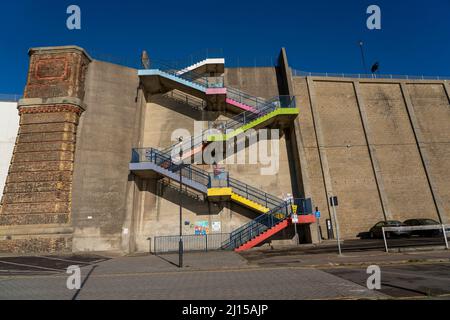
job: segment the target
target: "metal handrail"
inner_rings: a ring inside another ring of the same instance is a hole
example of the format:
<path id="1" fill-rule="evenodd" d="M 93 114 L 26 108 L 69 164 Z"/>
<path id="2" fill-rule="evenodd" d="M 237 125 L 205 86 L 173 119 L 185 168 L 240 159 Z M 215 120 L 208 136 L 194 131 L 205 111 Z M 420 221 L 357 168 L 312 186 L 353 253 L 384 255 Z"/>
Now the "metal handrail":
<path id="1" fill-rule="evenodd" d="M 222 249 L 234 249 L 239 247 L 259 235 L 263 232 L 273 227 L 279 223 L 292 216 L 293 211 L 292 204 L 296 204 L 298 206 L 296 214 L 303 215 L 311 214 L 312 209 L 311 207 L 311 199 L 294 199 L 292 200 L 284 201 L 280 204 L 269 211 L 235 230 L 230 234 L 230 238 L 223 243 Z"/>
<path id="2" fill-rule="evenodd" d="M 207 59 L 223 58 L 223 49 L 219 48 L 207 48 L 205 49 L 191 53 L 182 58 L 172 61 L 172 65 L 176 66 L 179 71 L 184 70 L 191 66 Z M 188 71 L 191 72 L 193 71 Z"/>
<path id="3" fill-rule="evenodd" d="M 132 158 L 131 163 L 136 163 L 149 162 L 154 163 L 159 166 L 163 168 L 172 172 L 176 172 L 182 169 L 182 176 L 190 180 L 201 184 L 207 187 L 211 186 L 211 181 L 210 176 L 208 172 L 192 166 L 187 165 L 180 163 L 175 163 L 169 155 L 165 154 L 158 150 L 154 148 L 136 148 L 132 150 Z"/>
<path id="4" fill-rule="evenodd" d="M 230 132 L 231 130 L 235 130 L 251 122 L 280 108 L 296 108 L 295 97 L 291 96 L 277 96 L 265 102 L 265 106 L 260 109 L 258 113 L 247 111 L 243 112 L 228 120 L 220 121 L 222 120 L 215 121 L 209 124 L 210 129 L 206 129 L 199 136 L 193 136 L 189 139 L 183 142 L 174 144 L 162 150 L 165 153 L 171 153 L 176 148 L 181 148 L 182 150 L 193 149 L 201 145 L 209 131 L 212 128 L 220 129 L 224 133 Z"/>
<path id="5" fill-rule="evenodd" d="M 188 81 L 206 88 L 224 88 L 224 76 L 218 76 L 210 77 L 206 76 L 193 72 L 183 73 L 179 74 L 179 67 L 175 66 L 170 62 L 161 60 L 152 60 L 149 69 L 154 70 L 158 70 L 165 73 L 184 80 Z"/>
<path id="6" fill-rule="evenodd" d="M 335 73 L 329 73 L 327 72 L 325 73 L 309 72 L 293 69 L 292 70 L 293 76 L 305 76 L 328 77 L 342 78 L 375 79 L 392 79 L 415 80 L 450 80 L 450 76 L 428 76 L 420 75 L 422 76 L 412 75 L 404 75 L 382 74 L 357 74 Z"/>
<path id="7" fill-rule="evenodd" d="M 199 183 L 209 188 L 211 187 L 211 176 L 210 172 L 198 168 L 190 165 L 174 162 L 170 154 L 164 153 L 162 151 L 152 148 L 137 148 L 132 150 L 132 163 L 151 162 L 163 168 L 173 172 L 176 172 L 182 168 L 182 175 L 191 180 Z M 249 185 L 234 179 L 228 177 L 226 186 L 232 187 L 236 194 L 240 195 L 248 199 L 256 202 L 270 209 L 278 206 L 284 201 L 276 197 L 263 191 L 257 189 Z"/>
<path id="8" fill-rule="evenodd" d="M 218 128 L 222 128 L 225 132 L 228 130 L 234 130 L 253 121 L 278 109 L 283 108 L 296 108 L 295 97 L 293 96 L 277 96 L 273 98 L 266 101 L 262 104 L 259 107 L 257 112 L 247 111 L 241 113 L 228 120 L 220 121 L 214 121 L 210 127 Z"/>
<path id="9" fill-rule="evenodd" d="M 232 249 L 237 248 L 263 232 L 273 227 L 277 224 L 281 222 L 290 216 L 290 202 L 283 202 L 283 203 L 269 212 L 260 216 L 246 224 L 235 230 L 230 234 L 230 239 L 224 242 L 222 249 Z"/>

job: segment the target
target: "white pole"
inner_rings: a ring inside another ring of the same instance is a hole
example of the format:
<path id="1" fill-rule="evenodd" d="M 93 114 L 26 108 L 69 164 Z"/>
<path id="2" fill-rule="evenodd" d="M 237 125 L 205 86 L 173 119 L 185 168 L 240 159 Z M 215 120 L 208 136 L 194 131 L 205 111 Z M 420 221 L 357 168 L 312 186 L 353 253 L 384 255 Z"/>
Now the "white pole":
<path id="1" fill-rule="evenodd" d="M 443 234 L 445 242 L 446 248 L 448 251 L 449 247 L 449 246 L 446 233 L 445 227 L 444 223 L 442 226 Z"/>
<path id="2" fill-rule="evenodd" d="M 388 248 L 386 237 L 384 229 L 384 227 L 382 227 L 383 239 L 384 239 L 385 249 L 386 253 L 389 253 Z"/>

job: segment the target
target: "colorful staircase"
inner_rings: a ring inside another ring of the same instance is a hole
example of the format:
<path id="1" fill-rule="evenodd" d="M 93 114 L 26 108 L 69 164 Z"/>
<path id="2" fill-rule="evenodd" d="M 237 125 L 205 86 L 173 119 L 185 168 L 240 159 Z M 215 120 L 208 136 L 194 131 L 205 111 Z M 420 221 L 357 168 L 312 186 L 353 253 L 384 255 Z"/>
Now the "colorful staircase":
<path id="1" fill-rule="evenodd" d="M 221 134 L 210 134 L 206 131 L 199 137 L 193 137 L 187 142 L 179 143 L 162 150 L 152 148 L 146 149 L 133 149 L 130 170 L 136 174 L 146 178 L 151 177 L 164 177 L 177 182 L 182 181 L 183 185 L 203 194 L 212 201 L 231 201 L 261 214 L 258 218 L 232 232 L 229 240 L 224 243 L 222 248 L 240 251 L 246 250 L 259 244 L 289 226 L 292 209 L 292 204 L 228 176 L 226 180 L 216 181 L 215 175 L 183 162 L 204 149 L 208 143 L 215 141 L 226 141 L 250 129 L 255 129 L 268 126 L 279 121 L 292 121 L 298 114 L 294 97 L 278 97 L 268 100 L 251 96 L 236 89 L 223 87 L 223 77 L 219 80 L 212 81 L 207 77 L 195 73 L 203 61 L 180 70 L 164 65 L 148 70 L 140 70 L 139 75 L 144 85 L 146 81 L 155 84 L 155 77 L 159 78 L 163 86 L 171 90 L 175 89 L 205 99 L 213 95 L 222 97 L 212 102 L 219 103 L 223 97 L 226 104 L 237 110 L 245 110 L 230 120 L 220 123 Z M 311 213 L 311 200 L 299 199 L 302 207 L 301 214 Z M 181 147 L 183 151 L 182 159 L 177 159 Z M 189 147 L 184 148 L 184 143 L 189 143 Z"/>
<path id="2" fill-rule="evenodd" d="M 212 99 L 217 103 L 224 102 L 228 110 L 239 113 L 244 112 L 259 113 L 259 110 L 266 106 L 266 99 L 252 96 L 234 88 L 224 88 L 224 76 L 207 76 L 195 72 L 201 66 L 216 64 L 225 59 L 206 59 L 202 61 L 182 69 L 178 71 L 177 67 L 169 63 L 156 60 L 152 62 L 151 69 L 139 70 L 138 74 L 143 84 L 147 88 L 157 88 L 157 91 L 148 90 L 149 92 L 156 93 L 163 91 L 180 90 L 202 99 L 209 101 Z M 156 77 L 160 81 L 155 81 Z"/>
<path id="3" fill-rule="evenodd" d="M 227 121 L 217 121 L 210 124 L 210 129 L 205 130 L 201 136 L 192 137 L 181 144 L 177 143 L 163 150 L 166 153 L 172 154 L 174 157 L 180 153 L 180 149 L 183 150 L 183 160 L 189 159 L 199 152 L 203 151 L 206 146 L 211 142 L 225 142 L 251 129 L 257 129 L 268 126 L 274 122 L 289 123 L 298 116 L 299 111 L 296 107 L 295 98 L 290 96 L 278 96 L 266 101 L 264 106 L 256 113 L 247 111 L 240 114 Z M 211 133 L 211 129 L 215 129 L 224 133 Z"/>
<path id="4" fill-rule="evenodd" d="M 238 252 L 244 251 L 252 248 L 265 241 L 290 225 L 290 223 L 289 219 L 285 219 L 280 222 L 276 224 L 272 227 L 260 233 L 256 236 L 255 237 L 236 248 L 235 251 Z"/>

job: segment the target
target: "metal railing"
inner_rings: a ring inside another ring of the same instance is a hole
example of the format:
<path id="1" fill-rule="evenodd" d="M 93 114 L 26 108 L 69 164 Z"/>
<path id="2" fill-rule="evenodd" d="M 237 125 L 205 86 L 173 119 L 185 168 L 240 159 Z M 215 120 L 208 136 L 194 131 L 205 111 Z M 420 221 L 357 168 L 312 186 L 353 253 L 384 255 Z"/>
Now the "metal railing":
<path id="1" fill-rule="evenodd" d="M 304 76 L 327 77 L 343 78 L 374 79 L 392 79 L 415 80 L 450 80 L 450 76 L 429 76 L 405 75 L 383 74 L 357 74 L 335 73 L 327 73 L 307 72 L 299 70 L 292 69 L 293 76 Z"/>
<path id="2" fill-rule="evenodd" d="M 155 164 L 158 166 L 171 172 L 178 172 L 182 167 L 181 173 L 183 178 L 196 182 L 207 187 L 211 185 L 210 176 L 208 172 L 195 167 L 174 162 L 169 154 L 165 154 L 158 150 L 153 148 L 147 149 L 143 148 L 141 149 L 132 149 L 132 158 L 131 163 L 135 163 L 150 162 Z"/>
<path id="3" fill-rule="evenodd" d="M 183 73 L 179 74 L 179 68 L 171 62 L 160 60 L 152 60 L 149 69 L 154 70 L 158 70 L 167 74 L 184 80 L 201 86 L 207 88 L 224 88 L 224 76 L 215 76 L 211 77 L 202 75 L 194 72 Z"/>
<path id="4" fill-rule="evenodd" d="M 434 225 L 412 226 L 386 227 L 382 227 L 382 231 L 385 248 L 386 253 L 389 253 L 387 238 L 387 234 L 390 232 L 407 232 L 407 233 L 415 231 L 436 231 L 437 229 L 437 233 L 443 236 L 443 243 L 448 251 L 449 247 L 449 243 L 447 238 L 450 236 L 450 225 L 441 224 L 443 225 Z"/>
<path id="5" fill-rule="evenodd" d="M 264 116 L 278 109 L 283 108 L 296 108 L 295 96 L 278 96 L 266 101 L 258 106 L 258 112 L 246 111 L 241 113 L 228 120 L 217 120 L 209 124 L 210 128 L 218 129 L 225 133 L 231 130 L 235 130 Z"/>
<path id="6" fill-rule="evenodd" d="M 238 89 L 230 87 L 227 86 L 227 98 L 235 101 L 252 107 L 258 110 L 258 106 L 263 105 L 265 104 L 266 100 L 265 98 L 264 98 L 253 96 Z"/>
<path id="7" fill-rule="evenodd" d="M 173 65 L 177 67 L 180 71 L 185 69 L 191 66 L 207 59 L 221 58 L 225 57 L 223 55 L 223 49 L 221 48 L 207 48 L 190 54 L 183 58 L 173 61 Z"/>
<path id="8" fill-rule="evenodd" d="M 232 250 L 238 248 L 252 239 L 264 232 L 272 228 L 292 215 L 292 204 L 296 204 L 298 206 L 298 210 L 297 214 L 303 215 L 306 214 L 311 214 L 310 209 L 312 209 L 311 203 L 311 199 L 293 199 L 295 200 L 284 201 L 277 206 L 271 209 L 268 213 L 261 215 L 255 219 L 235 230 L 230 234 L 230 238 L 225 241 L 222 245 L 222 249 L 227 250 Z"/>
<path id="9" fill-rule="evenodd" d="M 245 198 L 260 204 L 265 207 L 271 209 L 276 207 L 285 202 L 279 198 L 248 185 L 237 180 L 229 177 L 229 187 L 232 187 L 233 192 Z"/>
<path id="10" fill-rule="evenodd" d="M 147 149 L 132 149 L 132 163 L 150 162 L 154 163 L 158 166 L 171 172 L 177 172 L 181 169 L 182 177 L 198 183 L 208 188 L 212 188 L 214 175 L 209 172 L 190 165 L 187 165 L 174 162 L 169 154 L 165 154 L 158 150 L 153 148 Z M 235 193 L 270 209 L 271 209 L 276 207 L 285 202 L 281 199 L 230 177 L 228 172 L 224 172 L 221 174 L 227 178 L 225 179 L 215 179 L 221 181 L 214 181 L 214 184 L 220 183 L 220 187 L 231 187 Z"/>
<path id="11" fill-rule="evenodd" d="M 201 135 L 193 136 L 181 143 L 174 144 L 162 150 L 163 153 L 177 155 L 182 150 L 185 152 L 196 148 L 202 145 L 208 135 L 210 129 L 215 129 L 220 130 L 223 134 L 239 128 L 251 122 L 280 108 L 296 108 L 295 97 L 293 96 L 277 96 L 265 102 L 264 106 L 261 106 L 258 112 L 245 111 L 228 120 L 217 120 L 209 123 L 209 129 L 204 130 Z"/>
<path id="12" fill-rule="evenodd" d="M 219 233 L 217 234 L 195 235 L 183 235 L 183 248 L 184 252 L 203 251 L 207 252 L 208 251 L 220 250 L 223 242 L 230 238 L 230 233 Z M 179 245 L 180 235 L 173 236 L 158 236 L 153 239 L 153 253 L 157 254 L 168 253 L 174 253 L 179 251 Z"/>
<path id="13" fill-rule="evenodd" d="M 188 105 L 197 110 L 203 110 L 207 107 L 207 103 L 206 101 L 196 97 L 189 95 L 177 90 L 173 90 L 163 95 L 165 97 L 181 103 L 184 103 Z"/>

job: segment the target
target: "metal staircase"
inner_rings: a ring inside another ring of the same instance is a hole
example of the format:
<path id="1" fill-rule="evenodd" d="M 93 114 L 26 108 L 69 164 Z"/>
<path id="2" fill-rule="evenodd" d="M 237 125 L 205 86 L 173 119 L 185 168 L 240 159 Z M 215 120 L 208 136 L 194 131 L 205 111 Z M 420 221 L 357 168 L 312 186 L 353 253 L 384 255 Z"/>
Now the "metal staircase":
<path id="1" fill-rule="evenodd" d="M 154 148 L 133 149 L 130 170 L 136 173 L 146 172 L 145 177 L 165 177 L 189 187 L 211 199 L 230 200 L 262 214 L 259 217 L 232 232 L 230 239 L 223 244 L 222 249 L 245 250 L 256 245 L 289 225 L 293 202 L 283 200 L 249 185 L 225 175 L 226 179 L 218 178 L 213 174 L 189 164 L 186 160 L 204 149 L 208 143 L 215 141 L 226 141 L 250 129 L 255 129 L 268 126 L 277 121 L 290 121 L 298 115 L 294 97 L 288 96 L 275 97 L 269 100 L 255 97 L 233 88 L 227 88 L 222 91 L 210 91 L 209 94 L 217 94 L 226 93 L 226 104 L 237 110 L 245 110 L 228 121 L 218 121 L 211 123 L 210 127 L 218 129 L 219 133 L 211 134 L 206 129 L 201 136 L 192 137 L 187 141 L 175 144 L 163 150 L 158 150 Z M 195 73 L 195 66 L 178 69 L 164 63 L 152 63 L 152 69 L 140 71 L 140 76 L 157 75 L 183 85 L 171 89 L 185 91 L 189 94 L 193 94 L 195 90 L 208 94 L 208 90 L 216 88 L 224 89 L 223 77 L 209 77 Z M 300 199 L 303 214 L 311 213 L 311 201 Z"/>
<path id="2" fill-rule="evenodd" d="M 237 115 L 230 120 L 222 121 L 215 121 L 209 124 L 210 128 L 203 131 L 201 135 L 194 136 L 181 143 L 177 143 L 167 148 L 163 149 L 163 153 L 170 154 L 176 158 L 182 149 L 184 159 L 189 159 L 197 153 L 203 151 L 207 144 L 214 141 L 227 141 L 245 132 L 250 129 L 257 129 L 261 127 L 267 127 L 272 122 L 278 119 L 289 119 L 298 115 L 298 110 L 295 103 L 295 98 L 290 96 L 279 96 L 265 101 L 257 113 L 247 111 Z M 222 133 L 211 133 L 211 129 L 216 129 Z"/>

